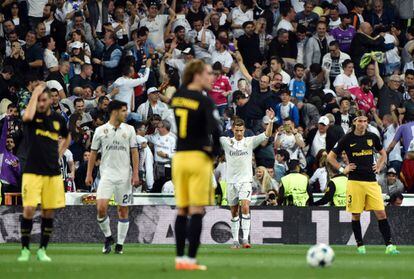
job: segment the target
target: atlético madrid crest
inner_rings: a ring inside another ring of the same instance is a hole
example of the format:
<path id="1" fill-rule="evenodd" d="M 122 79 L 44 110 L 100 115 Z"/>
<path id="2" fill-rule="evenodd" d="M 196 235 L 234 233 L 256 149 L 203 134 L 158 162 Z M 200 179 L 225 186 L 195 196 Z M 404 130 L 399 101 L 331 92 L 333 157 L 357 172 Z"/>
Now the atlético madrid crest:
<path id="1" fill-rule="evenodd" d="M 373 140 L 371 139 L 367 139 L 367 143 L 369 147 L 370 145 L 370 148 L 373 144 Z"/>
<path id="2" fill-rule="evenodd" d="M 53 126 L 56 131 L 59 131 L 60 127 L 60 125 L 59 121 L 53 121 Z"/>

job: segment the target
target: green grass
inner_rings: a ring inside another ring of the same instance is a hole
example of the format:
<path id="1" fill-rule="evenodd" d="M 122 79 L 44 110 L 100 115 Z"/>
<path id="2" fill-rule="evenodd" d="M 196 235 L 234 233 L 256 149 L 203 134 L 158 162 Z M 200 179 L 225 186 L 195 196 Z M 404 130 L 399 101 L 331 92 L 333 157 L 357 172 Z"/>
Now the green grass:
<path id="1" fill-rule="evenodd" d="M 333 266 L 326 268 L 309 268 L 306 264 L 305 255 L 309 245 L 279 245 L 255 246 L 251 249 L 245 250 L 230 250 L 229 246 L 221 245 L 202 246 L 199 255 L 199 262 L 208 266 L 208 271 L 186 272 L 178 272 L 174 270 L 174 247 L 170 245 L 143 245 L 129 244 L 125 246 L 123 255 L 101 255 L 101 245 L 91 244 L 52 244 L 48 250 L 48 255 L 53 259 L 53 263 L 39 263 L 35 257 L 35 250 L 32 251 L 32 260 L 28 263 L 18 263 L 16 259 L 20 248 L 19 244 L 0 244 L 0 278 L 40 278 L 44 279 L 51 278 L 61 279 L 66 278 L 100 278 L 104 279 L 145 278 L 204 278 L 217 279 L 226 278 L 230 279 L 245 278 L 253 279 L 260 278 L 318 278 L 399 278 L 414 278 L 414 246 L 404 246 L 398 247 L 402 254 L 394 256 L 384 255 L 384 246 L 367 246 L 367 255 L 357 255 L 355 247 L 333 246 L 336 256 Z"/>

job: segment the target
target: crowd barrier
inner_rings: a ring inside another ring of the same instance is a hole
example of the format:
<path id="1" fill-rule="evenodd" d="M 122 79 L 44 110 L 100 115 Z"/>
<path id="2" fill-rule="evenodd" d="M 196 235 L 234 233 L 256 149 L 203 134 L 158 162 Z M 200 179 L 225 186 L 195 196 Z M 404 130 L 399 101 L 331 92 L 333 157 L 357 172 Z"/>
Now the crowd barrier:
<path id="1" fill-rule="evenodd" d="M 146 193 L 134 193 L 134 197 L 133 204 L 136 205 L 175 205 L 175 200 L 173 194 L 168 194 Z M 66 205 L 81 205 L 85 204 L 85 198 L 91 194 L 85 193 L 80 193 L 72 192 L 70 193 L 66 193 Z M 402 206 L 414 206 L 414 194 L 404 194 L 404 200 Z M 252 205 L 260 205 L 265 199 L 265 195 L 252 195 Z M 317 192 L 314 196 L 314 200 L 316 201 L 322 198 L 323 194 Z"/>
<path id="2" fill-rule="evenodd" d="M 317 208 L 313 207 L 253 207 L 251 211 L 251 244 L 307 244 L 322 243 L 351 245 L 355 244 L 351 226 L 351 215 L 342 208 L 324 207 Z M 172 206 L 156 206 L 130 206 L 130 226 L 126 241 L 130 243 L 165 244 L 174 244 L 174 226 L 176 209 Z M 96 217 L 96 208 L 92 206 L 68 206 L 57 211 L 52 241 L 62 243 L 88 243 L 103 242 L 104 238 L 97 224 Z M 228 244 L 232 243 L 230 227 L 230 213 L 229 208 L 212 206 L 207 208 L 202 231 L 201 242 L 205 244 Z M 414 207 L 386 207 L 393 235 L 393 239 L 396 244 L 414 245 Z M 17 206 L 11 207 L 2 206 L 0 210 L 0 243 L 9 242 L 18 242 L 20 238 L 20 221 L 22 208 Z M 361 217 L 362 232 L 366 244 L 382 244 L 382 238 L 378 230 L 378 225 L 373 213 L 366 212 Z M 40 231 L 40 212 L 38 211 L 35 216 L 33 230 L 33 241 L 39 241 Z M 116 208 L 111 206 L 109 211 L 112 232 L 116 235 L 117 224 L 116 219 Z"/>

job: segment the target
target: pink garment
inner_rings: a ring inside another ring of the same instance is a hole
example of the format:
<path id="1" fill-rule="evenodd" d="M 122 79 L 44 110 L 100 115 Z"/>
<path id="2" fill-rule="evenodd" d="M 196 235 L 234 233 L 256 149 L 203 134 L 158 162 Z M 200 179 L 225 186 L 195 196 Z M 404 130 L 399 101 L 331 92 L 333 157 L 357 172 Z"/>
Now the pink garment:
<path id="1" fill-rule="evenodd" d="M 214 84 L 211 91 L 207 93 L 209 94 L 209 96 L 213 99 L 214 103 L 218 106 L 227 104 L 227 98 L 222 94 L 224 93 L 232 90 L 229 80 L 227 76 L 222 75 L 217 78 L 217 79 Z"/>
<path id="2" fill-rule="evenodd" d="M 348 91 L 350 91 L 354 99 L 358 106 L 358 109 L 365 111 L 367 113 L 369 113 L 372 108 L 376 108 L 374 97 L 373 93 L 371 91 L 367 93 L 363 92 L 360 87 L 352 87 L 354 88 L 349 88 Z"/>

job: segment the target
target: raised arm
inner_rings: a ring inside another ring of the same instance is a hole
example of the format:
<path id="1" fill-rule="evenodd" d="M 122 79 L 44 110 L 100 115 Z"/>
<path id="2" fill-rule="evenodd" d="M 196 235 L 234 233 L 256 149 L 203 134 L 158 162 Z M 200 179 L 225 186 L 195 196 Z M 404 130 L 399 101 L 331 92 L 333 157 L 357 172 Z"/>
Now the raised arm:
<path id="1" fill-rule="evenodd" d="M 375 59 L 375 75 L 377 83 L 378 88 L 381 89 L 384 85 L 384 81 L 381 76 L 380 73 L 378 62 Z"/>
<path id="2" fill-rule="evenodd" d="M 243 62 L 243 59 L 238 49 L 236 48 L 235 56 L 236 60 L 237 61 L 241 72 L 246 79 L 250 82 L 251 82 L 253 78 L 248 71 Z"/>
<path id="3" fill-rule="evenodd" d="M 28 122 L 32 121 L 36 113 L 36 111 L 38 100 L 40 96 L 44 91 L 46 87 L 46 84 L 43 82 L 36 86 L 36 87 L 33 92 L 27 107 L 26 108 L 23 114 L 22 118 L 23 122 Z"/>

